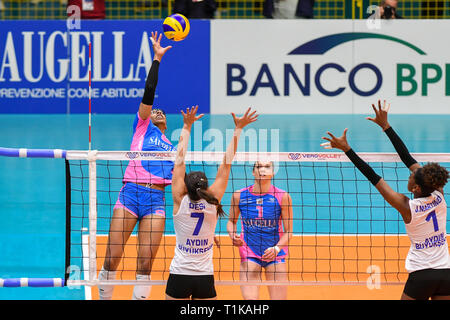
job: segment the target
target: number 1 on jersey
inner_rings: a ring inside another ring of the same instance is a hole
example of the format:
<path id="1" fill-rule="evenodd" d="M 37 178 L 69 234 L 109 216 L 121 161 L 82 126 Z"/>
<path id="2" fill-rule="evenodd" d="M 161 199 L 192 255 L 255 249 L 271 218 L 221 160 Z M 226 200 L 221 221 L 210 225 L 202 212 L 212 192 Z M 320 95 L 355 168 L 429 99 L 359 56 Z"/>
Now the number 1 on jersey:
<path id="1" fill-rule="evenodd" d="M 191 217 L 196 218 L 198 218 L 198 221 L 193 233 L 195 236 L 199 234 L 201 227 L 203 223 L 204 217 L 204 213 L 202 212 L 192 212 L 191 215 Z"/>
<path id="2" fill-rule="evenodd" d="M 434 230 L 436 233 L 439 229 L 438 223 L 436 215 L 436 213 L 433 209 L 432 213 L 431 211 L 426 218 L 426 221 L 430 221 L 428 220 L 432 219 L 434 228 Z"/>

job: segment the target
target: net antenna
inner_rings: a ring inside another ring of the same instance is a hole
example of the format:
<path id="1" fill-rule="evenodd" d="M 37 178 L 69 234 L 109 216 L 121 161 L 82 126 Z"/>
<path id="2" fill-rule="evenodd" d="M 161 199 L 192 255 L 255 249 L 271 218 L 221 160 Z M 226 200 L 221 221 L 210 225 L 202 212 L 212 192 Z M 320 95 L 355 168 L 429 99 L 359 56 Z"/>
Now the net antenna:
<path id="1" fill-rule="evenodd" d="M 96 177 L 97 175 L 96 158 L 97 150 L 92 151 L 92 81 L 91 77 L 92 69 L 92 44 L 89 36 L 89 58 L 88 62 L 89 82 L 89 151 L 86 159 L 89 161 L 89 236 L 88 240 L 89 254 L 89 281 L 95 281 L 97 278 L 96 263 L 97 251 L 96 249 L 97 245 L 96 241 L 97 225 L 97 194 Z"/>
<path id="2" fill-rule="evenodd" d="M 91 42 L 89 38 L 89 58 L 88 62 L 89 82 L 89 149 L 90 151 L 92 146 L 91 143 L 91 127 L 92 123 L 91 119 L 92 115 L 92 108 L 91 104 L 92 96 L 91 77 Z"/>

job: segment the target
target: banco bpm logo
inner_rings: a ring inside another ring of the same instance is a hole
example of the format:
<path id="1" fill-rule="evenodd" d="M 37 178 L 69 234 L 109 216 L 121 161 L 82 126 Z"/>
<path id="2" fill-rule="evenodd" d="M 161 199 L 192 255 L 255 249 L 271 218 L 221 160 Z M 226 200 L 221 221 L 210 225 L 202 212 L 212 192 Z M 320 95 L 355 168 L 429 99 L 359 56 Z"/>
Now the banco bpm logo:
<path id="1" fill-rule="evenodd" d="M 350 32 L 348 33 L 342 33 L 324 36 L 310 41 L 298 47 L 290 52 L 289 55 L 301 55 L 324 54 L 328 51 L 344 43 L 364 39 L 381 39 L 396 42 L 410 48 L 416 52 L 421 55 L 427 54 L 422 50 L 414 45 L 398 38 L 386 35 L 374 33 L 368 33 Z"/>
<path id="2" fill-rule="evenodd" d="M 227 63 L 227 96 L 240 96 L 244 95 L 257 96 L 260 90 L 271 90 L 274 96 L 288 96 L 292 94 L 298 95 L 298 89 L 303 96 L 312 96 L 312 87 L 325 96 L 332 97 L 337 96 L 349 89 L 355 94 L 364 97 L 375 95 L 383 86 L 383 74 L 382 69 L 389 67 L 389 62 L 382 66 L 370 62 L 365 62 L 354 65 L 349 69 L 344 66 L 342 61 L 325 62 L 317 67 L 316 63 L 306 62 L 303 66 L 289 62 L 284 63 L 283 70 L 274 67 L 269 63 L 262 63 L 256 73 L 256 77 L 253 81 L 246 75 L 249 67 L 238 63 Z M 427 97 L 429 86 L 445 80 L 444 94 L 450 97 L 450 63 L 414 63 L 394 62 L 391 68 L 395 70 L 396 96 L 409 96 L 417 94 Z M 420 57 L 428 55 L 423 49 L 414 44 L 397 37 L 378 33 L 358 32 L 347 32 L 323 36 L 304 43 L 287 53 L 288 56 L 304 56 L 307 62 L 307 57 L 320 56 L 325 60 L 332 49 L 349 42 L 368 39 L 388 41 L 407 48 L 411 51 L 412 59 L 420 62 Z M 341 83 L 332 87 L 328 83 L 326 73 L 329 69 L 344 75 L 348 75 L 348 83 Z M 375 80 L 370 88 L 359 83 L 357 76 L 363 69 L 366 74 L 373 74 Z M 374 54 L 385 54 L 379 46 L 374 47 Z M 283 81 L 274 81 L 282 77 Z M 347 57 L 343 57 L 344 62 Z M 274 77 L 275 73 L 279 77 Z"/>

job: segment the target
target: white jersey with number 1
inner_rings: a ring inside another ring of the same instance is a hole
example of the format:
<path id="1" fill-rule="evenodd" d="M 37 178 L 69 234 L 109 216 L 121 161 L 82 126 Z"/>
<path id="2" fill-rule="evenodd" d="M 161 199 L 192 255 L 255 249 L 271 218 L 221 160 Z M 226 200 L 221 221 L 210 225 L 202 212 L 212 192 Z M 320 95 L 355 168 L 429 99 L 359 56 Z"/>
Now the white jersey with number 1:
<path id="1" fill-rule="evenodd" d="M 170 274 L 195 275 L 213 275 L 213 264 L 212 260 L 215 230 L 217 221 L 217 207 L 202 199 L 198 201 L 193 201 L 186 195 L 182 200 L 178 211 L 173 218 L 176 240 L 175 254 L 170 267 Z"/>
<path id="2" fill-rule="evenodd" d="M 406 260 L 405 267 L 408 272 L 426 269 L 439 269 L 450 268 L 450 258 L 448 248 L 446 229 L 447 209 L 446 203 L 443 195 L 439 191 L 435 191 L 428 197 L 418 198 L 410 200 L 409 204 L 411 212 L 411 222 L 406 225 L 406 230 L 411 241 L 411 246 Z"/>

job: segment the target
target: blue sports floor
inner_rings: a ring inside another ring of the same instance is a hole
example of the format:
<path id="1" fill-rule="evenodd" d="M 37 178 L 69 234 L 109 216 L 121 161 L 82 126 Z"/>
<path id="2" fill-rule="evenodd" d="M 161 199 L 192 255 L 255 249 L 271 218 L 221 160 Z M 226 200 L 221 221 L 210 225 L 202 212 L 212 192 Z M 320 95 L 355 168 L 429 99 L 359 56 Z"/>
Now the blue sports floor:
<path id="1" fill-rule="evenodd" d="M 2 219 L 0 225 L 0 278 L 31 277 L 62 277 L 64 273 L 65 209 L 65 183 L 64 160 L 58 159 L 32 159 L 0 158 L 0 213 Z M 349 128 L 348 139 L 351 146 L 358 152 L 395 152 L 387 138 L 376 125 L 366 120 L 364 115 L 262 115 L 258 121 L 248 128 L 267 130 L 268 138 L 271 138 L 271 129 L 278 129 L 279 145 L 273 150 L 269 141 L 267 151 L 324 152 L 320 146 L 321 138 L 328 130 L 339 136 L 345 127 Z M 0 115 L 0 146 L 15 148 L 57 148 L 69 150 L 88 150 L 88 115 Z M 403 139 L 412 153 L 441 153 L 450 152 L 450 116 L 398 115 L 390 115 L 390 123 Z M 134 115 L 93 115 L 92 121 L 93 131 L 92 135 L 93 149 L 104 150 L 128 150 L 131 138 Z M 0 299 L 84 299 L 84 290 L 64 288 L 0 288 Z M 205 116 L 202 120 L 202 133 L 209 129 L 218 129 L 225 135 L 225 130 L 233 128 L 232 117 L 227 115 Z M 174 130 L 182 127 L 182 117 L 178 115 L 168 115 L 169 128 L 166 134 L 170 139 Z M 212 141 L 200 140 L 193 131 L 194 150 L 205 149 Z"/>

